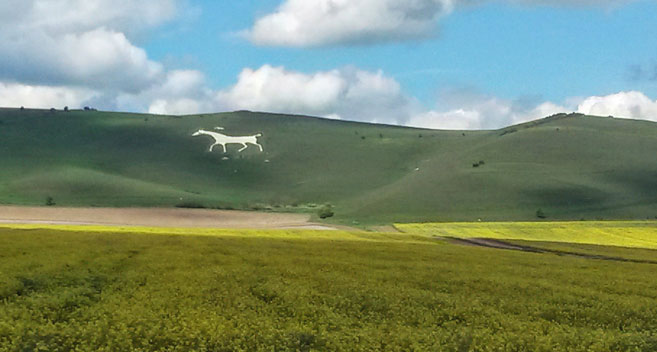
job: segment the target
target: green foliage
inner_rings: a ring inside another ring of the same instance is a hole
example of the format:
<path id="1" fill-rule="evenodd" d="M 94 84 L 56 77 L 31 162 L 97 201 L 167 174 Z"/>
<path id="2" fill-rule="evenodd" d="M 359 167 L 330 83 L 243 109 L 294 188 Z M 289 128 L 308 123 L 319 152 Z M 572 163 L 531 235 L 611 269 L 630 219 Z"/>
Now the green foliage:
<path id="1" fill-rule="evenodd" d="M 654 216 L 657 205 L 657 164 L 653 162 L 657 143 L 657 123 L 573 115 L 560 115 L 496 131 L 432 131 L 294 116 L 244 112 L 179 117 L 97 112 L 91 109 L 58 114 L 55 118 L 45 110 L 0 109 L 0 122 L 3 126 L 0 153 L 0 204 L 43 205 L 43 195 L 53 194 L 60 206 L 176 206 L 183 199 L 209 205 L 220 204 L 242 210 L 252 204 L 330 203 L 341 209 L 333 221 L 349 224 L 355 219 L 364 225 L 395 222 L 499 220 L 503 221 L 536 220 L 534 209 L 549 209 L 549 219 L 643 219 Z M 265 152 L 260 153 L 252 147 L 237 154 L 240 146 L 230 145 L 227 154 L 206 152 L 211 140 L 190 135 L 200 128 L 211 129 L 217 126 L 225 127 L 228 134 L 245 135 L 260 132 Z"/>
<path id="2" fill-rule="evenodd" d="M 53 197 L 52 196 L 48 196 L 47 198 L 46 196 L 45 205 L 48 206 L 52 206 L 56 205 L 56 204 Z"/>
<path id="3" fill-rule="evenodd" d="M 547 218 L 546 214 L 544 213 L 542 209 L 538 209 L 536 212 L 536 217 L 540 219 L 544 219 Z"/>
<path id="4" fill-rule="evenodd" d="M 320 218 L 322 219 L 326 219 L 334 216 L 333 206 L 329 204 L 326 204 L 319 209 L 317 213 Z"/>
<path id="5" fill-rule="evenodd" d="M 455 246 L 402 234 L 354 234 L 353 241 L 342 235 L 299 232 L 295 239 L 230 234 L 211 237 L 105 233 L 85 233 L 44 230 L 25 231 L 0 229 L 0 351 L 299 351 L 324 350 L 375 351 L 656 351 L 657 286 L 654 265 L 610 262 L 546 255 Z"/>

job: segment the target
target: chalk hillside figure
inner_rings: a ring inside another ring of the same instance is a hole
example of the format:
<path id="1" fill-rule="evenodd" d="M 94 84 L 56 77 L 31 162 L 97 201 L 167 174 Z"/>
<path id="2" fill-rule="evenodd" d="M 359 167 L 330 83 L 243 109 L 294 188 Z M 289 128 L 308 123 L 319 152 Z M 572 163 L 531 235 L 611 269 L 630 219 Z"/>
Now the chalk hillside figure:
<path id="1" fill-rule="evenodd" d="M 246 149 L 247 149 L 249 144 L 257 146 L 259 148 L 260 152 L 264 152 L 262 145 L 258 143 L 257 138 L 263 135 L 260 133 L 250 136 L 231 136 L 225 135 L 221 133 L 200 129 L 191 136 L 195 136 L 206 135 L 212 137 L 216 141 L 209 147 L 209 152 L 212 152 L 215 146 L 221 145 L 223 150 L 223 154 L 227 152 L 226 145 L 231 144 L 241 144 L 243 147 L 237 151 L 241 152 Z M 216 127 L 215 130 L 224 130 L 224 127 Z"/>

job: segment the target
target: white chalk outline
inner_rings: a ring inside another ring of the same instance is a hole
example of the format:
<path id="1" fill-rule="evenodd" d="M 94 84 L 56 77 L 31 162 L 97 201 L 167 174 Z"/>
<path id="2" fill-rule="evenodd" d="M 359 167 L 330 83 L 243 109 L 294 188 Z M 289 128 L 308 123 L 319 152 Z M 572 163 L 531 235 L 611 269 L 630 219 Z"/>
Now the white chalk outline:
<path id="1" fill-rule="evenodd" d="M 240 144 L 244 147 L 237 151 L 241 152 L 248 148 L 248 143 L 256 146 L 260 149 L 260 153 L 264 151 L 262 145 L 259 144 L 257 140 L 258 137 L 262 137 L 262 134 L 260 133 L 250 136 L 229 136 L 219 133 L 201 129 L 191 135 L 194 136 L 207 135 L 212 137 L 215 139 L 215 143 L 210 146 L 209 150 L 211 153 L 216 145 L 221 145 L 224 153 L 227 153 L 226 144 Z M 216 130 L 224 130 L 224 127 L 215 127 Z"/>

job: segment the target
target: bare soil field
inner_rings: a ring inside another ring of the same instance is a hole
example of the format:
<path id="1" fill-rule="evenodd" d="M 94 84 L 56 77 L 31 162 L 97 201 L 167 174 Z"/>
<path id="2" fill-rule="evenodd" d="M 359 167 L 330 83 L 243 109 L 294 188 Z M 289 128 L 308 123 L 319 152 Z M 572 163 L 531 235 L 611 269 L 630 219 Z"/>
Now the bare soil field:
<path id="1" fill-rule="evenodd" d="M 299 229 L 322 230 L 334 230 L 335 228 L 316 223 L 310 222 L 310 216 L 306 214 L 289 214 L 237 211 L 195 209 L 126 208 L 76 208 L 0 206 L 0 223 L 43 224 L 82 225 L 106 225 L 129 226 L 164 227 L 210 228 L 227 228 L 238 229 L 242 228 L 259 229 Z"/>

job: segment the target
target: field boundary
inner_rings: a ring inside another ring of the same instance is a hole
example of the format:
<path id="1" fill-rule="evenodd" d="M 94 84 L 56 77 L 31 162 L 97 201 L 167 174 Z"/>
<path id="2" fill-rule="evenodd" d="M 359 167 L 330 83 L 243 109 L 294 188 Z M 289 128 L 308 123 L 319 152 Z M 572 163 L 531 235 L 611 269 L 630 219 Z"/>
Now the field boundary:
<path id="1" fill-rule="evenodd" d="M 646 264 L 657 264 L 657 261 L 648 260 L 632 259 L 625 258 L 583 253 L 542 248 L 524 245 L 514 244 L 497 239 L 479 238 L 465 238 L 447 237 L 435 236 L 436 239 L 446 240 L 447 241 L 454 244 L 502 250 L 510 250 L 528 252 L 540 254 L 554 254 L 562 256 L 570 256 L 594 260 L 599 260 L 623 262 Z"/>

